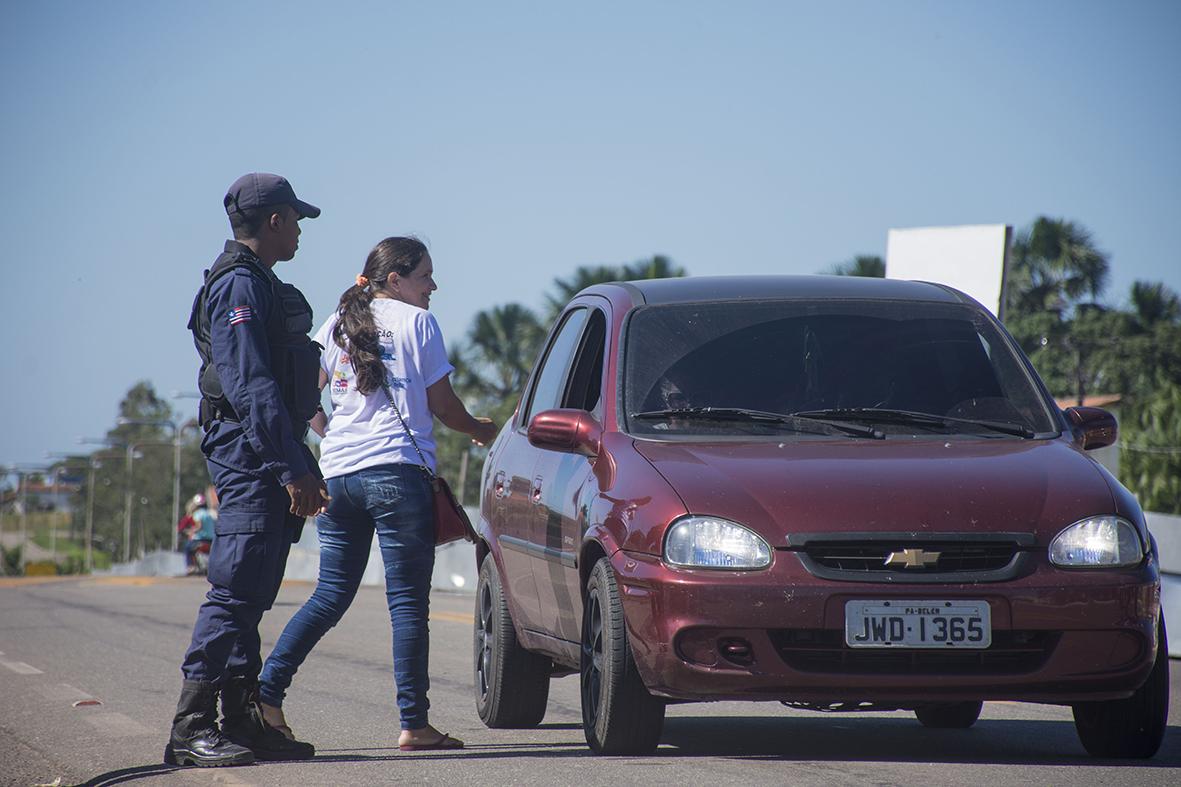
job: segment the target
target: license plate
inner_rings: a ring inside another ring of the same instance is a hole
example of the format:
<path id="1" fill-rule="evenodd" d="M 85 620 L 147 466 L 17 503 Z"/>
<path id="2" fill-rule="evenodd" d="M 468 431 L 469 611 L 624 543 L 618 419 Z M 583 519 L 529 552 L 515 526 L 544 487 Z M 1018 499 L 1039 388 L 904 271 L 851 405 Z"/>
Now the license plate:
<path id="1" fill-rule="evenodd" d="M 982 649 L 991 645 L 991 624 L 989 603 L 985 601 L 907 600 L 849 600 L 845 608 L 845 641 L 848 646 L 856 648 L 949 648 Z"/>

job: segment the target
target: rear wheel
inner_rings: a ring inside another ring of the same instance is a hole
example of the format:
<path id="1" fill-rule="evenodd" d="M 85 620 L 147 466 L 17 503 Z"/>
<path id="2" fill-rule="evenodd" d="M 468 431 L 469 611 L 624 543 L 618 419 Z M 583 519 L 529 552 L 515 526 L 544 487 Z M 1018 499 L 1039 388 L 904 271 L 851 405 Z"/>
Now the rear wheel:
<path id="1" fill-rule="evenodd" d="M 551 663 L 549 659 L 526 650 L 519 645 L 494 559 L 490 553 L 482 563 L 479 575 L 474 632 L 474 681 L 477 711 L 481 720 L 490 728 L 525 728 L 537 726 L 545 716 L 550 682 Z"/>
<path id="2" fill-rule="evenodd" d="M 952 703 L 936 703 L 918 707 L 914 711 L 919 721 L 924 727 L 950 729 L 966 729 L 972 726 L 977 720 L 984 704 L 980 701 L 968 701 Z"/>
<path id="3" fill-rule="evenodd" d="M 1169 681 L 1168 648 L 1163 616 L 1159 622 L 1156 659 L 1147 680 L 1130 698 L 1100 702 L 1080 703 L 1072 707 L 1077 732 L 1084 747 L 1091 756 L 1115 758 L 1150 758 L 1159 750 L 1166 729 L 1169 699 Z"/>
<path id="4" fill-rule="evenodd" d="M 608 560 L 602 557 L 594 566 L 587 584 L 583 621 L 580 681 L 584 733 L 589 746 L 596 754 L 647 754 L 655 750 L 659 743 L 664 721 L 665 704 L 648 693 L 636 669 L 628 640 L 617 584 Z"/>

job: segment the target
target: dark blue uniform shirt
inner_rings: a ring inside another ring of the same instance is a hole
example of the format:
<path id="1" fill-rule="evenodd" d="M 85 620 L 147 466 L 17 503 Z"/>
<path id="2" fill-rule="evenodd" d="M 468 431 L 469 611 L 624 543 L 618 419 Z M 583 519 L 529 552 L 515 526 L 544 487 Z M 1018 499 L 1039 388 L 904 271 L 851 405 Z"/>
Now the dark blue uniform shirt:
<path id="1" fill-rule="evenodd" d="M 309 472 L 312 462 L 310 454 L 296 430 L 274 375 L 267 329 L 270 311 L 277 306 L 273 293 L 274 274 L 260 262 L 253 266 L 256 273 L 240 266 L 219 277 L 209 289 L 205 305 L 210 327 L 212 359 L 224 392 L 240 421 L 214 420 L 203 441 L 202 448 L 210 463 L 261 481 L 283 486 Z M 235 241 L 226 241 L 226 252 L 252 254 L 248 247 Z"/>

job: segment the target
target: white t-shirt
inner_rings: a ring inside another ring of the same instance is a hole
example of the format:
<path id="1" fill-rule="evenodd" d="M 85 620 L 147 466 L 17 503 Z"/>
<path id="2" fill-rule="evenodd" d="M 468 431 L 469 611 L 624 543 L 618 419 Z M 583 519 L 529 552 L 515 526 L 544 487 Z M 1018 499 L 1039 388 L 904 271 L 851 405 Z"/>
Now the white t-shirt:
<path id="1" fill-rule="evenodd" d="M 313 338 L 324 348 L 321 357 L 321 367 L 327 375 L 332 407 L 321 449 L 320 467 L 325 478 L 336 477 L 368 467 L 394 463 L 422 465 L 422 461 L 381 389 L 364 396 L 357 392 L 355 375 L 347 354 L 333 339 L 331 334 L 339 316 L 334 312 Z M 428 406 L 426 389 L 453 371 L 435 317 L 425 310 L 394 299 L 374 299 L 371 305 L 382 349 L 387 381 L 402 416 L 411 430 L 431 469 L 435 469 L 435 442 L 433 438 L 433 419 Z"/>

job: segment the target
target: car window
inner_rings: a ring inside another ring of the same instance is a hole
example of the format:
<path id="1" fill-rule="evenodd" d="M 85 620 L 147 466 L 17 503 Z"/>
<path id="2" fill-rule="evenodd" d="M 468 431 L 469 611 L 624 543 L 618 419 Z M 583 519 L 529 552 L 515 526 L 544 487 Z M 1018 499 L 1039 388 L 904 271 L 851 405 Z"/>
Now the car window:
<path id="1" fill-rule="evenodd" d="M 841 408 L 886 408 L 962 418 L 1015 422 L 1041 433 L 1056 430 L 1044 402 L 1021 362 L 986 315 L 966 305 L 919 302 L 786 300 L 782 301 L 675 304 L 644 307 L 633 314 L 627 328 L 624 374 L 625 405 L 629 413 L 689 407 L 742 408 L 784 413 Z M 654 420 L 630 425 L 638 431 L 659 428 Z M 735 428 L 711 423 L 704 430 Z"/>
<path id="2" fill-rule="evenodd" d="M 567 313 L 564 318 L 546 353 L 536 379 L 525 419 L 520 423 L 525 427 L 536 413 L 559 406 L 565 390 L 566 372 L 570 368 L 587 315 L 586 308 L 578 308 Z"/>
<path id="3" fill-rule="evenodd" d="M 606 332 L 606 320 L 602 311 L 593 308 L 590 313 L 587 323 L 569 379 L 561 406 L 596 413 L 600 396 Z"/>

